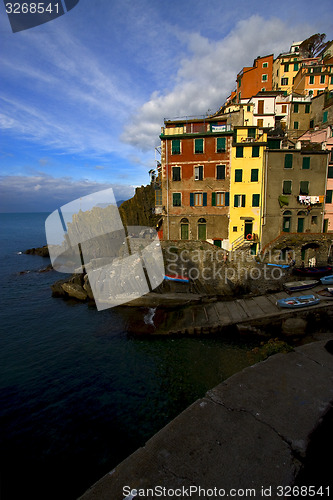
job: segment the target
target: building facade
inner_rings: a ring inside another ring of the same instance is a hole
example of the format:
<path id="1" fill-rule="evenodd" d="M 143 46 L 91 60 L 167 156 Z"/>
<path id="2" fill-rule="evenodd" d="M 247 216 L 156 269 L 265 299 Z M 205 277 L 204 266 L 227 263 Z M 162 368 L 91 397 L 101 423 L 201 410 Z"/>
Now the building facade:
<path id="1" fill-rule="evenodd" d="M 262 247 L 264 247 L 275 239 L 282 233 L 321 233 L 324 221 L 324 209 L 328 160 L 328 153 L 324 151 L 282 149 L 280 150 L 266 150 L 266 167 L 263 206 L 262 233 Z"/>
<path id="2" fill-rule="evenodd" d="M 255 95 L 260 91 L 268 91 L 272 90 L 273 55 L 272 53 L 270 55 L 259 57 L 255 59 L 252 67 L 245 67 L 238 73 L 237 78 L 236 102 L 241 102 L 242 99 L 248 99 Z"/>
<path id="3" fill-rule="evenodd" d="M 230 159 L 233 133 L 230 127 L 221 118 L 166 121 L 161 133 L 161 171 L 160 175 L 161 189 L 156 191 L 156 200 L 155 213 L 160 213 L 163 219 L 163 239 L 176 240 L 206 240 L 218 246 L 223 246 L 223 241 L 228 239 L 228 222 L 230 191 Z"/>

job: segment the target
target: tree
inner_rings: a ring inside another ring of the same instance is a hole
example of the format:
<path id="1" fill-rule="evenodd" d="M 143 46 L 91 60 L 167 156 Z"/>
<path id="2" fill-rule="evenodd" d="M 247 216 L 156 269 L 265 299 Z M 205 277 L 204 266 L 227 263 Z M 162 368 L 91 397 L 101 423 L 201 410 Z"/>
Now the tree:
<path id="1" fill-rule="evenodd" d="M 321 34 L 317 33 L 308 38 L 301 43 L 299 47 L 301 57 L 315 57 L 319 55 L 325 48 L 331 42 L 324 42 L 325 37 L 326 39 L 326 34 Z"/>

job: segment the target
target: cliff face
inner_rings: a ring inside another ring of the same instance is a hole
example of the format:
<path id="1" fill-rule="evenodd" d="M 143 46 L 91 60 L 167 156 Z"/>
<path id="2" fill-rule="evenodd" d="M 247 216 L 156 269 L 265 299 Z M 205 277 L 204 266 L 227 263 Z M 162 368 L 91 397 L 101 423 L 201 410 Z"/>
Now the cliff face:
<path id="1" fill-rule="evenodd" d="M 120 205 L 119 210 L 122 220 L 125 226 L 150 226 L 154 227 L 161 216 L 157 216 L 152 212 L 155 205 L 155 189 L 150 185 L 137 187 L 134 196 L 130 199 L 125 201 Z"/>

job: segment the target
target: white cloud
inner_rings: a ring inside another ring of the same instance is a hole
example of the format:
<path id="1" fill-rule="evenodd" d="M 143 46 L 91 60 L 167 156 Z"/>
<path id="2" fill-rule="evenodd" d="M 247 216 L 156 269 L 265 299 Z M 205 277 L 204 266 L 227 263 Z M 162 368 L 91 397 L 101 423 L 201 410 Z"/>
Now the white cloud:
<path id="1" fill-rule="evenodd" d="M 251 66 L 255 57 L 274 53 L 275 56 L 283 50 L 288 50 L 293 40 L 307 37 L 311 31 L 307 25 L 291 26 L 276 18 L 265 20 L 262 16 L 254 15 L 248 19 L 239 21 L 233 30 L 223 39 L 219 41 L 213 41 L 196 33 L 186 35 L 188 46 L 191 56 L 183 59 L 177 72 L 174 88 L 164 93 L 156 91 L 152 93 L 150 99 L 141 106 L 132 117 L 132 121 L 125 127 L 121 137 L 123 141 L 143 150 L 151 149 L 159 143 L 158 138 L 164 117 L 170 118 L 205 114 L 209 111 L 216 111 L 224 103 L 225 99 L 235 87 L 235 80 L 238 72 L 245 66 Z"/>
<path id="2" fill-rule="evenodd" d="M 114 193 L 116 200 L 122 200 L 130 198 L 134 195 L 134 186 L 111 183 L 100 183 L 83 179 L 79 180 L 75 180 L 69 177 L 56 178 L 50 175 L 42 174 L 37 174 L 32 176 L 2 176 L 0 184 L 0 212 L 7 212 L 48 211 L 52 211 L 64 204 L 81 197 L 92 193 L 106 189 L 113 188 Z"/>

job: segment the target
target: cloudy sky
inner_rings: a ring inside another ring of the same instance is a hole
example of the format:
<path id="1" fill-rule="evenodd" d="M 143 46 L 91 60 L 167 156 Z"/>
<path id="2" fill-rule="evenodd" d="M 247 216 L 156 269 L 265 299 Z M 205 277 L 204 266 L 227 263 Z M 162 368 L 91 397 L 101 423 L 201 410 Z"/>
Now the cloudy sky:
<path id="1" fill-rule="evenodd" d="M 242 67 L 252 65 L 255 57 L 288 50 L 292 42 L 301 40 L 315 33 L 326 33 L 326 40 L 333 38 L 333 12 L 331 0 L 301 0 L 272 2 L 267 0 L 239 0 L 233 3 L 222 0 L 80 0 L 77 6 L 65 15 L 38 27 L 12 34 L 2 1 L 0 5 L 0 119 L 1 135 L 0 152 L 1 184 L 0 211 L 50 211 L 75 198 L 112 186 L 118 200 L 131 197 L 135 186 L 149 183 L 148 171 L 155 166 L 155 147 L 159 145 L 159 134 L 164 118 L 205 114 L 209 111 L 216 111 L 235 87 L 235 77 Z"/>

